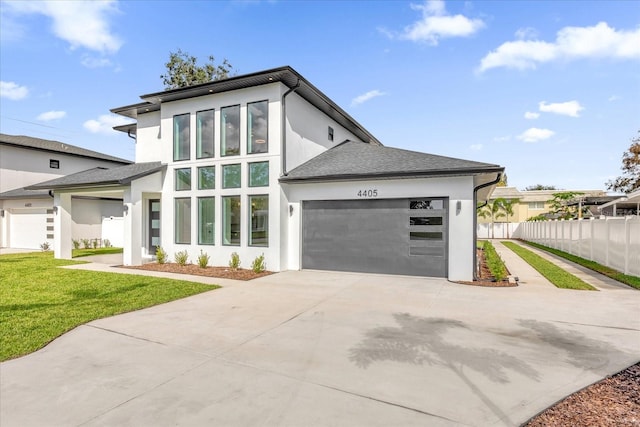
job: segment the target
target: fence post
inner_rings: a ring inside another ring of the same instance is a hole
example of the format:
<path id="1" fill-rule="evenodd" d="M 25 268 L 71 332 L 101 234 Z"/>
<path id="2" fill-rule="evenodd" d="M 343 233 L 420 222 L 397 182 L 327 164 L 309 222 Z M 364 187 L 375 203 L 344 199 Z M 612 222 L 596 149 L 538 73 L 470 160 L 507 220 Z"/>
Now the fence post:
<path id="1" fill-rule="evenodd" d="M 631 239 L 631 235 L 630 230 L 631 228 L 629 222 L 632 217 L 625 217 L 625 240 L 624 263 L 624 274 L 629 274 L 629 262 Z"/>
<path id="2" fill-rule="evenodd" d="M 610 230 L 610 226 L 611 222 L 609 218 L 606 218 L 605 221 L 605 265 L 610 268 L 609 259 L 609 250 Z"/>

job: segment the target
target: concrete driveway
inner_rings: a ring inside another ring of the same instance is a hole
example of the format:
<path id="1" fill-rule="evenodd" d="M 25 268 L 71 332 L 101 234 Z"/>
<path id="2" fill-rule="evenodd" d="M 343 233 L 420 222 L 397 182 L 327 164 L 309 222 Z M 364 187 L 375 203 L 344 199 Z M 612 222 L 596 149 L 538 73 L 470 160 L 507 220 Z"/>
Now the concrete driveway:
<path id="1" fill-rule="evenodd" d="M 34 354 L 1 364 L 0 424 L 4 426 L 161 426 L 176 425 L 199 426 L 390 426 L 517 425 L 572 392 L 640 360 L 640 292 L 622 287 L 593 292 L 562 290 L 547 285 L 523 284 L 516 288 L 483 288 L 452 283 L 439 279 L 309 271 L 281 273 L 144 310 L 97 321 L 77 328 Z"/>

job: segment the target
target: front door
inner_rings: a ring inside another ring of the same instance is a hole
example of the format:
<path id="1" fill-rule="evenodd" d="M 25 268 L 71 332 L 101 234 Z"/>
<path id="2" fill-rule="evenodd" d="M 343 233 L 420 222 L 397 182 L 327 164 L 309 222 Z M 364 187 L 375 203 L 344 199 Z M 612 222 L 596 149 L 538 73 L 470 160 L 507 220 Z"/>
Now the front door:
<path id="1" fill-rule="evenodd" d="M 160 245 L 160 199 L 154 199 L 149 201 L 149 252 L 151 255 L 155 255 L 157 249 Z"/>

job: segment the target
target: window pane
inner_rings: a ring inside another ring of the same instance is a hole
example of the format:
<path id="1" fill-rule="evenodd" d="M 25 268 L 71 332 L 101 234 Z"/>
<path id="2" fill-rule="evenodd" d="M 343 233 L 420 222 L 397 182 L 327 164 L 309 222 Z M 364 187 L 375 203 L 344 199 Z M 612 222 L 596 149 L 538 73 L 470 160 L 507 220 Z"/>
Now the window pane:
<path id="1" fill-rule="evenodd" d="M 269 162 L 258 162 L 256 163 L 249 163 L 249 187 L 269 186 Z"/>
<path id="2" fill-rule="evenodd" d="M 223 214 L 222 218 L 223 222 L 222 226 L 223 228 L 223 245 L 240 245 L 240 196 L 233 196 L 231 197 L 222 197 L 223 205 Z"/>
<path id="3" fill-rule="evenodd" d="M 268 101 L 261 101 L 247 104 L 248 138 L 248 153 L 264 153 L 268 152 Z"/>
<path id="4" fill-rule="evenodd" d="M 215 201 L 213 197 L 198 198 L 198 244 L 214 244 L 215 216 Z"/>
<path id="5" fill-rule="evenodd" d="M 189 244 L 191 241 L 191 198 L 177 198 L 175 201 L 174 215 L 175 221 L 174 225 L 175 235 L 175 243 L 182 244 Z"/>
<path id="6" fill-rule="evenodd" d="M 443 236 L 443 232 L 410 232 L 410 240 L 442 240 Z"/>
<path id="7" fill-rule="evenodd" d="M 215 189 L 215 166 L 210 166 L 208 167 L 198 167 L 198 189 L 202 190 L 209 189 Z"/>
<path id="8" fill-rule="evenodd" d="M 175 191 L 187 190 L 191 190 L 191 168 L 186 168 L 184 169 L 175 169 Z"/>
<path id="9" fill-rule="evenodd" d="M 249 239 L 249 245 L 254 246 L 268 246 L 269 240 L 269 235 L 268 231 L 269 225 L 269 201 L 268 196 L 249 196 L 250 207 L 251 229 Z"/>
<path id="10" fill-rule="evenodd" d="M 237 188 L 241 187 L 241 164 L 235 164 L 231 165 L 223 165 L 223 188 Z"/>
<path id="11" fill-rule="evenodd" d="M 221 109 L 221 126 L 220 130 L 221 146 L 221 152 L 222 156 L 236 155 L 240 154 L 240 106 L 235 106 L 225 107 Z"/>
<path id="12" fill-rule="evenodd" d="M 214 110 L 197 112 L 196 117 L 196 155 L 198 159 L 203 158 L 209 158 L 214 157 Z"/>
<path id="13" fill-rule="evenodd" d="M 190 115 L 187 114 L 174 116 L 174 161 L 183 160 L 187 160 L 191 157 L 189 151 L 190 145 Z"/>
<path id="14" fill-rule="evenodd" d="M 443 209 L 444 205 L 443 200 L 410 200 L 410 209 L 429 209 L 427 210 L 436 209 Z"/>
<path id="15" fill-rule="evenodd" d="M 443 218 L 441 217 L 411 217 L 410 220 L 410 225 L 443 225 Z"/>

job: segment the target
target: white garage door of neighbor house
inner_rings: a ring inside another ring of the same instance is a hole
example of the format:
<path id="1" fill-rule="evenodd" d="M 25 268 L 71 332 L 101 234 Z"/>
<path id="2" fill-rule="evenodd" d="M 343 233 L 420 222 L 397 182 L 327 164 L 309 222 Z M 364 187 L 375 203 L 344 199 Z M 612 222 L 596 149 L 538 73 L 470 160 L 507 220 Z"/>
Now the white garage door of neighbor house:
<path id="1" fill-rule="evenodd" d="M 448 198 L 413 198 L 409 199 L 390 199 L 311 201 L 303 201 L 302 220 L 302 268 L 310 269 L 446 277 L 447 273 Z"/>
<path id="2" fill-rule="evenodd" d="M 47 218 L 53 215 L 48 215 L 46 209 L 13 209 L 11 212 L 9 242 L 9 246 L 13 248 L 35 249 L 39 249 L 41 244 L 48 240 L 52 240 L 47 238 L 47 226 L 52 227 L 54 223 L 48 223 Z M 53 231 L 48 233 L 52 235 Z"/>

